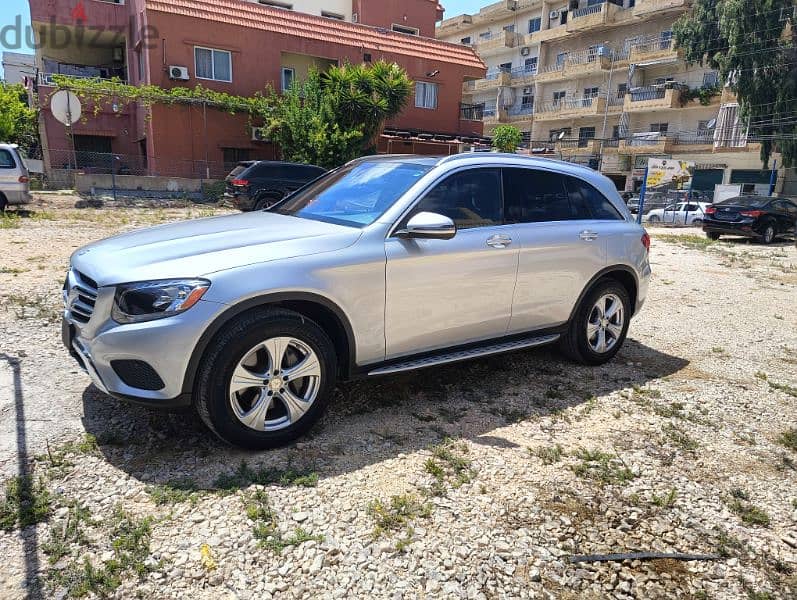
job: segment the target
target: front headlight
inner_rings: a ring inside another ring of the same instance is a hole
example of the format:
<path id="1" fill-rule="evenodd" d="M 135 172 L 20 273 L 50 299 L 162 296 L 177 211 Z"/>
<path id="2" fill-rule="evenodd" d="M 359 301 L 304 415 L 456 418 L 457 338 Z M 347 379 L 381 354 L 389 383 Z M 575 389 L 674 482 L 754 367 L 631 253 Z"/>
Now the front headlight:
<path id="1" fill-rule="evenodd" d="M 174 280 L 143 282 L 117 286 L 112 315 L 113 320 L 122 324 L 136 323 L 171 317 L 186 311 L 195 305 L 204 295 L 210 287 L 210 281 L 199 279 L 195 280 Z"/>

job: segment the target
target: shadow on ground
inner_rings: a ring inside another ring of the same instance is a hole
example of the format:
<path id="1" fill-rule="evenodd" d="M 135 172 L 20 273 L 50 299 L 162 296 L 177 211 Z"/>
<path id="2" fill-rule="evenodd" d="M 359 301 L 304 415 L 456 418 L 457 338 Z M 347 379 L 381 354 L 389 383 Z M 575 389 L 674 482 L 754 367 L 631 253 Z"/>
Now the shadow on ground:
<path id="1" fill-rule="evenodd" d="M 212 489 L 217 476 L 233 472 L 243 461 L 263 469 L 305 471 L 316 471 L 321 479 L 351 472 L 372 464 L 428 447 L 447 437 L 459 437 L 498 448 L 510 448 L 516 446 L 494 430 L 519 421 L 555 414 L 616 390 L 645 385 L 650 380 L 674 374 L 688 365 L 687 361 L 630 340 L 613 363 L 595 369 L 569 364 L 551 350 L 531 350 L 390 377 L 340 384 L 326 415 L 305 437 L 289 447 L 263 452 L 246 452 L 220 443 L 203 425 L 192 411 L 170 414 L 129 405 L 107 397 L 92 386 L 83 392 L 85 431 L 96 436 L 101 452 L 111 464 L 143 482 L 161 484 L 190 479 L 201 489 Z"/>

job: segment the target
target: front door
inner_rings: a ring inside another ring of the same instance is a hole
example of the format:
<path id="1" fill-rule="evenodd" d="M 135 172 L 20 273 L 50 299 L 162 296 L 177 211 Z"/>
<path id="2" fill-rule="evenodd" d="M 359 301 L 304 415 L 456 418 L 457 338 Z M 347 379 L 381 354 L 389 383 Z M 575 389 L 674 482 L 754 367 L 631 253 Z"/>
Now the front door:
<path id="1" fill-rule="evenodd" d="M 461 171 L 447 177 L 423 197 L 399 226 L 400 230 L 412 216 L 420 212 L 432 212 L 451 217 L 459 229 L 452 240 L 403 239 L 392 237 L 386 240 L 386 295 L 385 328 L 387 359 L 503 336 L 508 328 L 518 263 L 518 248 L 514 240 L 514 226 L 504 225 L 500 169 L 478 168 Z"/>

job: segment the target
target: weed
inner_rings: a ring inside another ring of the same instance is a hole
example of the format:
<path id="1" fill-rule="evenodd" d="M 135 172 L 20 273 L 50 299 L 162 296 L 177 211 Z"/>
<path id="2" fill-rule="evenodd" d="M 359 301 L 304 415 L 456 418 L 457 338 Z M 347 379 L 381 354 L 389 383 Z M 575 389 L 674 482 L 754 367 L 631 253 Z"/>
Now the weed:
<path id="1" fill-rule="evenodd" d="M 0 267 L 0 274 L 10 274 L 15 276 L 24 273 L 28 271 L 27 269 L 16 268 L 6 267 Z"/>
<path id="2" fill-rule="evenodd" d="M 371 502 L 368 507 L 368 513 L 375 521 L 373 536 L 377 538 L 407 529 L 412 521 L 418 518 L 428 518 L 431 514 L 431 505 L 420 501 L 417 497 L 411 494 L 402 494 L 404 495 L 392 496 L 388 504 L 378 500 Z"/>
<path id="3" fill-rule="evenodd" d="M 712 347 L 712 352 L 718 354 L 723 354 L 725 353 L 725 349 L 722 347 Z"/>
<path id="4" fill-rule="evenodd" d="M 271 507 L 268 494 L 264 491 L 259 490 L 245 498 L 245 511 L 249 519 L 254 522 L 254 536 L 259 542 L 260 546 L 278 554 L 286 547 L 298 545 L 311 540 L 320 542 L 324 540 L 324 536 L 311 535 L 303 529 L 297 528 L 292 536 L 284 537 L 278 528 L 276 514 Z"/>
<path id="5" fill-rule="evenodd" d="M 581 460 L 580 464 L 570 467 L 577 476 L 595 480 L 605 484 L 625 484 L 636 477 L 618 456 L 597 450 L 589 450 L 581 448 L 574 455 Z"/>
<path id="6" fill-rule="evenodd" d="M 497 408 L 497 413 L 502 417 L 507 424 L 512 424 L 521 422 L 525 419 L 527 415 L 525 411 L 504 406 Z"/>
<path id="7" fill-rule="evenodd" d="M 0 211 L 0 229 L 15 229 L 20 227 L 20 220 L 19 215 L 10 212 L 4 211 Z"/>
<path id="8" fill-rule="evenodd" d="M 51 513 L 51 495 L 42 479 L 35 481 L 31 475 L 15 477 L 6 482 L 5 498 L 0 505 L 0 529 L 10 531 L 16 526 L 22 529 L 34 524 L 46 521 Z"/>
<path id="9" fill-rule="evenodd" d="M 755 377 L 763 381 L 768 381 L 768 375 L 761 371 L 759 371 L 755 373 Z"/>
<path id="10" fill-rule="evenodd" d="M 31 219 L 35 221 L 50 221 L 57 220 L 56 216 L 53 212 L 45 211 L 34 212 L 31 216 Z"/>
<path id="11" fill-rule="evenodd" d="M 71 546 L 75 544 L 82 545 L 88 543 L 83 527 L 84 523 L 90 525 L 94 524 L 91 519 L 89 510 L 81 504 L 75 502 L 70 504 L 65 523 L 54 525 L 51 529 L 49 540 L 42 545 L 42 549 L 49 559 L 50 564 L 54 564 L 71 553 Z"/>
<path id="12" fill-rule="evenodd" d="M 668 405 L 656 404 L 653 409 L 656 415 L 666 418 L 685 418 L 684 412 L 685 405 L 681 402 L 673 402 Z"/>
<path id="13" fill-rule="evenodd" d="M 770 525 L 770 517 L 764 510 L 757 507 L 750 502 L 749 494 L 745 491 L 739 488 L 735 488 L 731 490 L 730 495 L 726 502 L 730 510 L 739 516 L 743 522 L 749 525 L 760 525 L 766 527 Z"/>
<path id="14" fill-rule="evenodd" d="M 792 385 L 776 383 L 771 381 L 767 381 L 771 389 L 781 391 L 792 397 L 797 398 L 797 387 Z"/>
<path id="15" fill-rule="evenodd" d="M 432 448 L 432 457 L 425 462 L 425 471 L 436 479 L 431 491 L 433 495 L 445 495 L 445 483 L 450 484 L 455 490 L 464 484 L 471 482 L 475 474 L 472 468 L 472 461 L 463 455 L 468 452 L 468 446 L 464 442 L 459 443 L 447 438 L 443 443 Z"/>
<path id="16" fill-rule="evenodd" d="M 529 449 L 529 453 L 543 461 L 543 465 L 551 465 L 561 461 L 563 454 L 563 449 L 561 445 L 557 444 L 555 446 L 545 447 L 539 447 L 535 449 Z"/>
<path id="17" fill-rule="evenodd" d="M 146 490 L 156 505 L 170 505 L 188 502 L 195 504 L 199 498 L 199 489 L 195 481 L 189 478 L 170 481 L 163 485 L 158 485 L 150 487 Z"/>
<path id="18" fill-rule="evenodd" d="M 652 497 L 652 503 L 656 506 L 663 508 L 669 508 L 673 507 L 676 501 L 678 495 L 676 488 L 671 488 L 668 493 L 662 496 L 659 496 L 655 494 Z"/>
<path id="19" fill-rule="evenodd" d="M 237 489 L 245 488 L 253 484 L 264 485 L 279 485 L 285 487 L 291 486 L 304 487 L 316 487 L 319 477 L 316 472 L 307 470 L 298 471 L 291 469 L 285 470 L 260 468 L 256 470 L 248 466 L 246 462 L 242 461 L 237 470 L 232 473 L 218 475 L 214 483 L 214 487 L 224 492 L 231 492 Z"/>
<path id="20" fill-rule="evenodd" d="M 37 294 L 33 295 L 11 294 L 6 297 L 3 303 L 7 310 L 11 308 L 17 320 L 43 320 L 49 323 L 55 322 L 61 317 L 60 308 L 54 303 L 52 294 Z"/>
<path id="21" fill-rule="evenodd" d="M 432 422 L 436 420 L 436 416 L 429 414 L 412 413 L 412 416 L 418 420 L 424 422 Z"/>
<path id="22" fill-rule="evenodd" d="M 692 234 L 685 235 L 673 234 L 663 234 L 661 235 L 656 235 L 656 239 L 691 249 L 702 250 L 707 250 L 717 242 L 706 237 Z"/>
<path id="23" fill-rule="evenodd" d="M 665 423 L 662 427 L 662 431 L 667 439 L 680 449 L 686 452 L 694 453 L 700 445 L 695 439 L 688 435 L 684 429 L 672 423 Z"/>

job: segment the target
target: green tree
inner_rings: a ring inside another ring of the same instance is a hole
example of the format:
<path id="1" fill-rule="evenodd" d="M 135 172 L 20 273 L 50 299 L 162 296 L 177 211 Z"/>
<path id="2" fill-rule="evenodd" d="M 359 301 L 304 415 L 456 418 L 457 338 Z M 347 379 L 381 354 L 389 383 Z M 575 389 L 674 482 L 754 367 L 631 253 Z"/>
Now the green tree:
<path id="1" fill-rule="evenodd" d="M 27 151 L 37 144 L 37 112 L 28 107 L 26 90 L 20 85 L 13 85 L 0 83 L 0 142 L 17 144 Z"/>
<path id="2" fill-rule="evenodd" d="M 522 141 L 522 133 L 518 128 L 510 125 L 498 125 L 493 132 L 493 147 L 501 152 L 512 153 L 516 152 Z"/>
<path id="3" fill-rule="evenodd" d="M 797 164 L 797 23 L 792 22 L 796 3 L 791 0 L 695 0 L 692 9 L 678 20 L 673 27 L 677 46 L 683 49 L 688 63 L 706 65 L 717 70 L 722 81 L 729 81 L 739 100 L 741 117 L 750 121 L 750 134 L 762 138 L 761 158 L 766 168 L 773 151 L 781 151 L 786 168 Z"/>
<path id="4" fill-rule="evenodd" d="M 385 122 L 399 114 L 407 104 L 412 92 L 412 82 L 404 69 L 393 63 L 378 62 L 371 65 L 354 65 L 334 66 L 324 73 L 311 70 L 304 82 L 295 82 L 289 91 L 281 96 L 274 95 L 272 112 L 268 119 L 271 137 L 279 145 L 286 160 L 310 163 L 332 168 L 372 151 Z"/>

